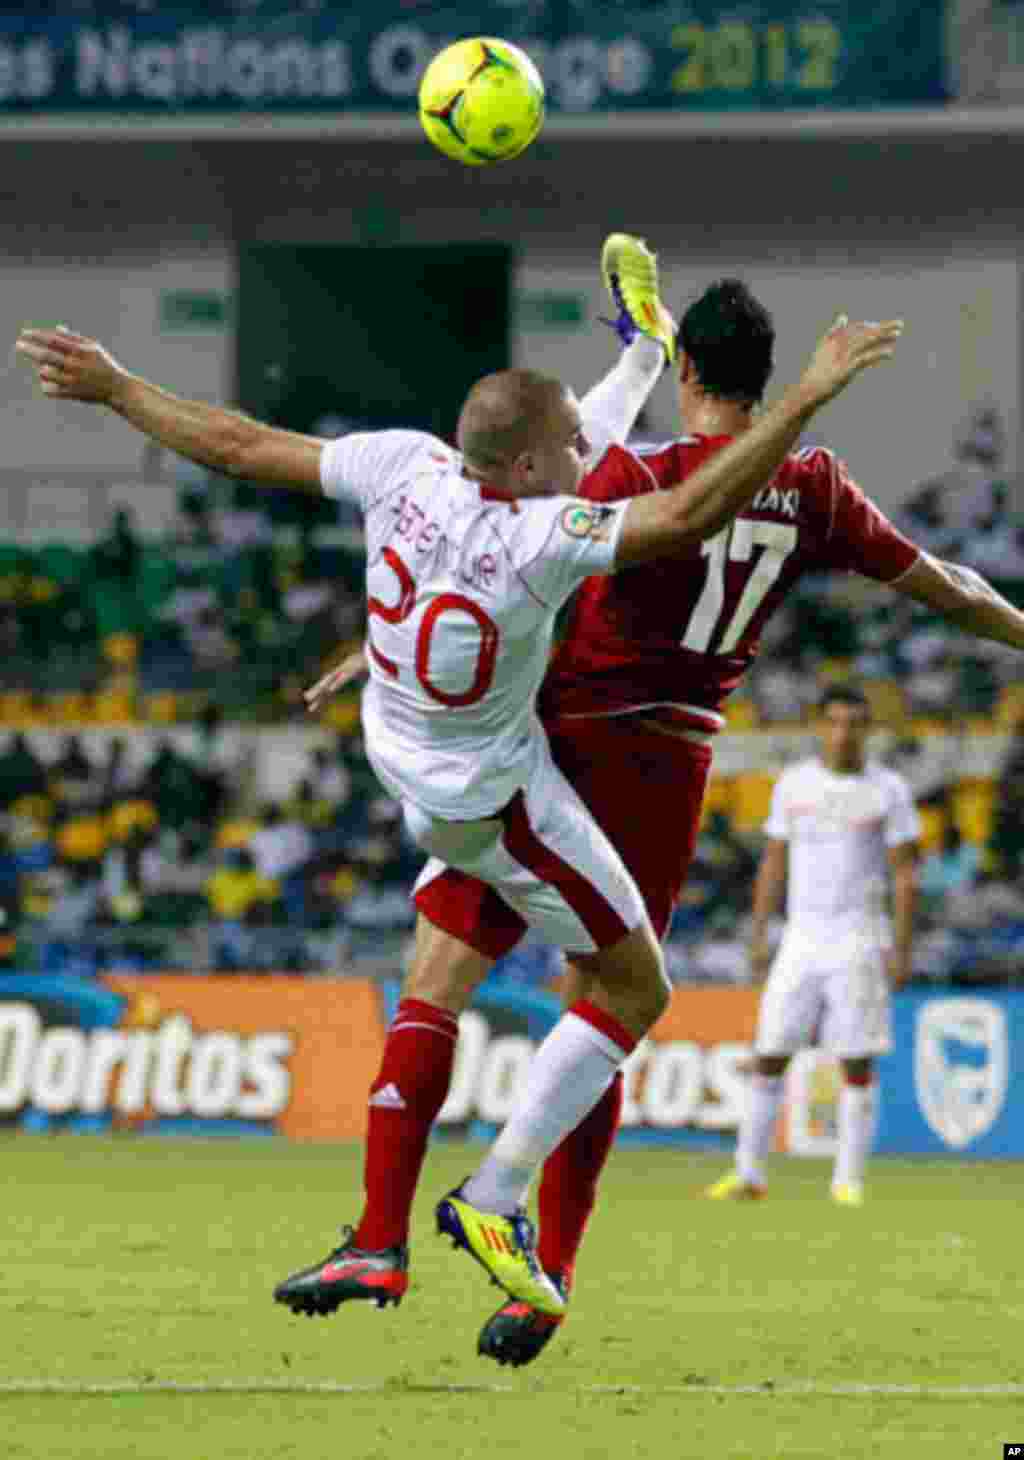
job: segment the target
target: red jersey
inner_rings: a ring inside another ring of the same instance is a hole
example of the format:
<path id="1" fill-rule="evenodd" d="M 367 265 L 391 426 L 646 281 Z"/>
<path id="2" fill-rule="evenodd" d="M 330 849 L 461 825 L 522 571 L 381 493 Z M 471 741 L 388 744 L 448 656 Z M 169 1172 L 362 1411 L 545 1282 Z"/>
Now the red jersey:
<path id="1" fill-rule="evenodd" d="M 826 449 L 808 448 L 792 454 L 744 512 L 713 538 L 681 548 L 674 556 L 585 581 L 572 602 L 566 635 L 555 653 L 540 696 L 543 715 L 601 716 L 661 705 L 675 706 L 695 730 L 715 731 L 724 724 L 719 710 L 755 658 L 764 624 L 803 574 L 832 570 L 851 571 L 882 582 L 893 582 L 913 565 L 920 551 L 868 500 L 839 460 Z M 643 457 L 613 446 L 582 483 L 579 495 L 594 501 L 614 501 L 679 484 L 732 438 L 691 436 Z"/>

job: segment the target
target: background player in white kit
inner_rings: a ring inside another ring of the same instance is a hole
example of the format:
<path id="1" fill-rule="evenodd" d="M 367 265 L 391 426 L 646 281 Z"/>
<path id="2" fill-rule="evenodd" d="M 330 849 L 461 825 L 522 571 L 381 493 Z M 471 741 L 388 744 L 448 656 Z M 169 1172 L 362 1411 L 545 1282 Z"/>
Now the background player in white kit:
<path id="1" fill-rule="evenodd" d="M 756 1037 L 756 1060 L 738 1136 L 735 1168 L 707 1191 L 712 1198 L 758 1198 L 766 1192 L 764 1162 L 771 1148 L 786 1067 L 795 1051 L 815 1042 L 840 1061 L 843 1077 L 838 1104 L 838 1143 L 831 1190 L 833 1199 L 845 1205 L 862 1205 L 864 1165 L 873 1139 L 878 1104 L 872 1059 L 891 1049 L 889 990 L 909 978 L 919 820 L 908 785 L 898 774 L 865 757 L 871 707 L 861 691 L 836 685 L 825 692 L 819 704 L 821 755 L 789 766 L 775 785 L 766 830 L 767 842 L 755 885 L 750 957 L 754 977 L 761 978 L 768 966 L 767 927 L 788 881 L 785 932 L 762 995 Z"/>

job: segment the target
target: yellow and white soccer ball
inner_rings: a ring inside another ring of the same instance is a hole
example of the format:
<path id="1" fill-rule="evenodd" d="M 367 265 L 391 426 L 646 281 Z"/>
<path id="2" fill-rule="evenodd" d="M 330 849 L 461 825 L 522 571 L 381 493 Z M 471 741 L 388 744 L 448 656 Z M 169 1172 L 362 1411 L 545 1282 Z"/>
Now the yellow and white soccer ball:
<path id="1" fill-rule="evenodd" d="M 419 116 L 429 140 L 446 155 L 468 165 L 478 166 L 507 160 L 520 154 L 537 136 L 544 122 L 544 86 L 537 68 L 524 51 L 502 39 L 477 37 L 456 42 L 439 53 L 428 66 L 419 89 Z"/>

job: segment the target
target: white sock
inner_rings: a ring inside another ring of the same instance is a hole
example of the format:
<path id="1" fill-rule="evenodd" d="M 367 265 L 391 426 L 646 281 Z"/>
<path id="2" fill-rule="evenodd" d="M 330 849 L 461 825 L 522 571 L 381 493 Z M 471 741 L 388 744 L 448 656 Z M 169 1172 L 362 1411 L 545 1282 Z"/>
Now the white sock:
<path id="1" fill-rule="evenodd" d="M 665 353 L 661 343 L 639 334 L 604 378 L 589 390 L 580 403 L 583 428 L 592 449 L 592 461 L 596 462 L 611 443 L 624 443 L 639 413 L 666 364 Z"/>
<path id="2" fill-rule="evenodd" d="M 736 1153 L 736 1169 L 742 1180 L 759 1185 L 765 1185 L 764 1163 L 772 1147 L 775 1127 L 783 1091 L 783 1076 L 769 1076 L 756 1072 L 750 1077 L 746 1104 L 739 1129 Z"/>
<path id="3" fill-rule="evenodd" d="M 619 1030 L 621 1043 L 605 1030 L 617 1028 L 616 1022 L 596 1011 L 600 1027 L 590 1021 L 585 1010 L 590 1007 L 580 1004 L 562 1017 L 537 1051 L 514 1112 L 476 1173 L 464 1185 L 463 1194 L 470 1203 L 487 1211 L 511 1215 L 524 1203 L 533 1172 L 598 1103 L 634 1044 L 625 1030 Z"/>
<path id="4" fill-rule="evenodd" d="M 843 1083 L 838 1098 L 837 1121 L 837 1152 L 833 1174 L 833 1186 L 862 1183 L 868 1154 L 874 1142 L 877 1112 L 877 1084 L 874 1080 L 866 1086 Z"/>

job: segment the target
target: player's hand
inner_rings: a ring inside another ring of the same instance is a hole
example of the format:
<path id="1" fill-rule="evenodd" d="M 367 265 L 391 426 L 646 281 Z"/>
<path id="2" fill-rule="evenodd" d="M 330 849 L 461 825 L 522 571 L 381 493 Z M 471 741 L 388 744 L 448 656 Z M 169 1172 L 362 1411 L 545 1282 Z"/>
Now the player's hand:
<path id="1" fill-rule="evenodd" d="M 897 990 L 903 988 L 909 980 L 912 973 L 909 956 L 895 952 L 890 952 L 887 956 L 887 974 L 891 988 Z"/>
<path id="2" fill-rule="evenodd" d="M 766 939 L 759 937 L 754 937 L 751 941 L 749 952 L 749 962 L 753 983 L 760 985 L 767 979 L 772 960 L 772 954 Z"/>
<path id="3" fill-rule="evenodd" d="M 839 315 L 830 328 L 821 338 L 801 382 L 820 406 L 841 392 L 859 373 L 891 358 L 904 326 L 902 320 L 892 320 L 882 323 L 860 321 L 851 323 L 845 315 Z"/>
<path id="4" fill-rule="evenodd" d="M 366 655 L 362 648 L 350 654 L 312 686 L 303 693 L 307 710 L 311 713 L 316 713 L 328 699 L 364 674 L 367 669 Z"/>
<path id="5" fill-rule="evenodd" d="M 25 328 L 19 333 L 15 350 L 33 363 L 42 392 L 50 397 L 107 404 L 113 399 L 118 384 L 127 374 L 99 343 L 59 326 L 54 329 Z"/>

